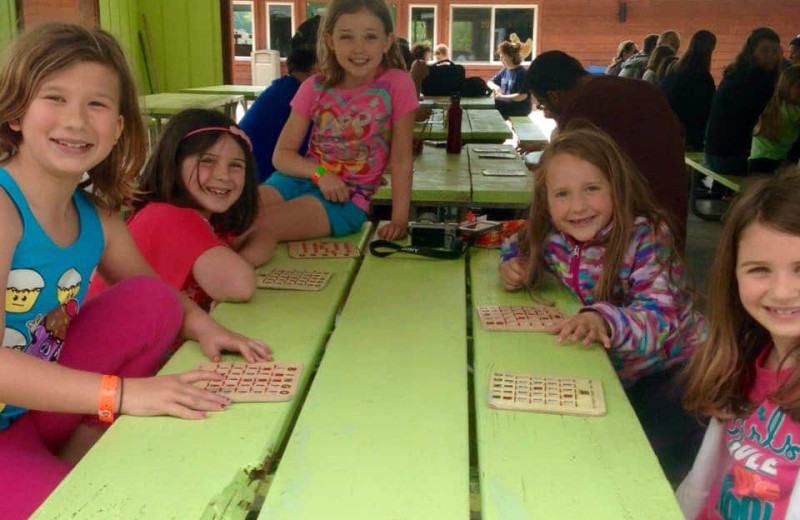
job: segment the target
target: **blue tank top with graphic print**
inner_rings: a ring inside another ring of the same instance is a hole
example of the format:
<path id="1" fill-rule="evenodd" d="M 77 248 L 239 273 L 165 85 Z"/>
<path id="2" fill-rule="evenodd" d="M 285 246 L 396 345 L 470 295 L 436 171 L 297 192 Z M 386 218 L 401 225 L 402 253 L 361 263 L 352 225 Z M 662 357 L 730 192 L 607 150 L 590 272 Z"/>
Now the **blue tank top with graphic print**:
<path id="1" fill-rule="evenodd" d="M 0 168 L 0 185 L 16 205 L 22 224 L 22 234 L 12 257 L 5 294 L 5 328 L 3 336 L 3 347 L 12 348 L 47 361 L 56 361 L 59 357 L 70 320 L 75 316 L 86 293 L 91 275 L 99 261 L 104 247 L 104 239 L 98 213 L 93 203 L 81 190 L 76 190 L 72 198 L 79 217 L 80 232 L 76 240 L 70 245 L 62 247 L 52 241 L 37 221 L 18 185 L 5 169 Z M 0 430 L 4 429 L 27 410 L 10 404 L 0 403 Z"/>

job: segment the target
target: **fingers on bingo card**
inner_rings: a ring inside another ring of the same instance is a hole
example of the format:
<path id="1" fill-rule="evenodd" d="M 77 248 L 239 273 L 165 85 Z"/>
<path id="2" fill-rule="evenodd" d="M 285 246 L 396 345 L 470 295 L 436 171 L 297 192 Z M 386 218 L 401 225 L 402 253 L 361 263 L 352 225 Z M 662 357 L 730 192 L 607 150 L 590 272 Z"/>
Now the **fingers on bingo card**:
<path id="1" fill-rule="evenodd" d="M 296 363 L 243 363 L 222 362 L 202 364 L 200 369 L 213 371 L 224 376 L 224 381 L 201 381 L 194 384 L 199 388 L 228 397 L 235 402 L 274 402 L 290 400 L 294 396 L 302 369 L 302 364 Z"/>

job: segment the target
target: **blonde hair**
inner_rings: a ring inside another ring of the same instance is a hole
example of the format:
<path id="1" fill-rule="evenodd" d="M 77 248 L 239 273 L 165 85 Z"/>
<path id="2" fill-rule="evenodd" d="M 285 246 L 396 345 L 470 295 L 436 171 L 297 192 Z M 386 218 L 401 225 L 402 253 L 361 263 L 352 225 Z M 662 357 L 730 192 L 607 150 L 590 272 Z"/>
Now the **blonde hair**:
<path id="1" fill-rule="evenodd" d="M 31 102 L 47 77 L 77 63 L 96 63 L 109 67 L 118 75 L 120 84 L 119 113 L 123 116 L 125 128 L 109 156 L 88 171 L 89 179 L 80 186 L 93 185 L 92 198 L 115 212 L 135 194 L 134 180 L 146 158 L 145 133 L 134 82 L 122 49 L 112 35 L 100 29 L 94 29 L 66 23 L 50 23 L 37 26 L 19 37 L 14 44 L 0 72 L 0 162 L 5 163 L 16 153 L 24 136 L 11 129 L 9 123 L 23 118 Z"/>
<path id="2" fill-rule="evenodd" d="M 754 182 L 728 209 L 713 265 L 706 313 L 709 321 L 709 333 L 706 340 L 691 357 L 683 375 L 686 390 L 684 400 L 685 409 L 722 420 L 747 416 L 757 403 L 749 403 L 748 394 L 754 381 L 756 358 L 771 339 L 770 333 L 746 311 L 741 302 L 736 271 L 739 244 L 743 233 L 750 226 L 757 223 L 800 238 L 800 170 L 793 168 Z M 795 421 L 800 421 L 800 372 L 794 371 L 774 397 L 779 407 Z M 789 358 L 800 359 L 800 337 L 780 364 L 783 365 Z"/>
<path id="3" fill-rule="evenodd" d="M 388 4 L 383 0 L 333 0 L 328 6 L 322 22 L 317 44 L 317 51 L 320 73 L 323 77 L 325 85 L 334 86 L 340 83 L 344 78 L 344 71 L 327 45 L 325 39 L 325 35 L 331 36 L 338 18 L 343 14 L 351 14 L 366 9 L 380 19 L 388 36 L 394 32 L 391 14 Z M 381 64 L 385 69 L 394 68 L 406 70 L 406 65 L 396 41 L 394 41 L 384 56 Z"/>
<path id="4" fill-rule="evenodd" d="M 667 268 L 682 260 L 674 244 L 674 228 L 669 218 L 656 204 L 646 181 L 634 164 L 609 136 L 588 121 L 578 119 L 570 123 L 565 130 L 550 143 L 543 153 L 536 171 L 532 198 L 528 221 L 520 242 L 521 251 L 529 256 L 530 273 L 528 285 L 533 290 L 542 284 L 547 274 L 542 259 L 546 241 L 553 230 L 552 217 L 549 212 L 547 189 L 547 173 L 553 159 L 560 154 L 568 154 L 588 162 L 603 172 L 611 187 L 613 207 L 612 214 L 613 225 L 605 241 L 606 247 L 603 263 L 603 272 L 594 290 L 596 300 L 618 303 L 614 291 L 619 281 L 619 270 L 630 242 L 635 218 L 642 215 L 650 220 L 663 242 L 673 246 L 660 249 L 662 267 Z"/>
<path id="5" fill-rule="evenodd" d="M 780 107 L 785 102 L 789 102 L 790 92 L 791 88 L 800 81 L 800 65 L 794 65 L 785 69 L 781 74 L 772 97 L 761 114 L 754 130 L 754 135 L 762 136 L 771 141 L 777 141 L 779 136 L 780 118 Z"/>

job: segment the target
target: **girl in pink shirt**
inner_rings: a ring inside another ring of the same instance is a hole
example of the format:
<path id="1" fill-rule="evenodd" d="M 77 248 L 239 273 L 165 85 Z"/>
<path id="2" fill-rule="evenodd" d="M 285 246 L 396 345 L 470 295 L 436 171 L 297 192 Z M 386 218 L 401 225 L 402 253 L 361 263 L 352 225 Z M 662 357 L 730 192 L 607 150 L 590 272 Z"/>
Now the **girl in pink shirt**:
<path id="1" fill-rule="evenodd" d="M 800 487 L 797 480 L 800 467 L 800 373 L 796 370 L 800 351 L 800 171 L 796 170 L 764 179 L 751 187 L 729 209 L 714 263 L 709 300 L 710 333 L 707 342 L 696 351 L 687 368 L 687 387 L 684 401 L 687 409 L 712 418 L 693 468 L 678 490 L 679 502 L 687 520 L 779 520 L 800 518 Z"/>
<path id="2" fill-rule="evenodd" d="M 277 170 L 260 189 L 260 208 L 257 220 L 241 251 L 256 264 L 270 259 L 278 242 L 357 232 L 366 219 L 371 199 L 380 184 L 383 172 L 388 167 L 391 173 L 392 197 L 392 221 L 377 232 L 381 238 L 392 240 L 405 236 L 408 220 L 413 160 L 412 141 L 415 110 L 418 105 L 413 81 L 405 71 L 405 65 L 396 43 L 389 7 L 384 0 L 333 0 L 328 6 L 319 34 L 318 51 L 320 73 L 309 78 L 301 86 L 291 104 L 292 110 L 275 148 L 273 162 Z M 298 150 L 309 128 L 313 124 L 306 156 L 299 155 Z"/>

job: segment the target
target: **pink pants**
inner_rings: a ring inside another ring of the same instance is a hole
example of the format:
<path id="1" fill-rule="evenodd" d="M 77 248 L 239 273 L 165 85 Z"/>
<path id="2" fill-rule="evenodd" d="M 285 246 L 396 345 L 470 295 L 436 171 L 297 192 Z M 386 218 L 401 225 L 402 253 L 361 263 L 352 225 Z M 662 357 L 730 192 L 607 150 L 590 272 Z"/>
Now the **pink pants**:
<path id="1" fill-rule="evenodd" d="M 164 361 L 165 353 L 177 336 L 182 322 L 182 310 L 177 296 L 167 285 L 157 279 L 149 277 L 134 277 L 119 283 L 84 304 L 78 315 L 70 322 L 59 363 L 70 368 L 128 377 L 152 376 Z M 27 518 L 47 497 L 72 468 L 54 455 L 87 416 L 75 414 L 29 411 L 0 433 L 0 520 L 15 520 Z"/>

